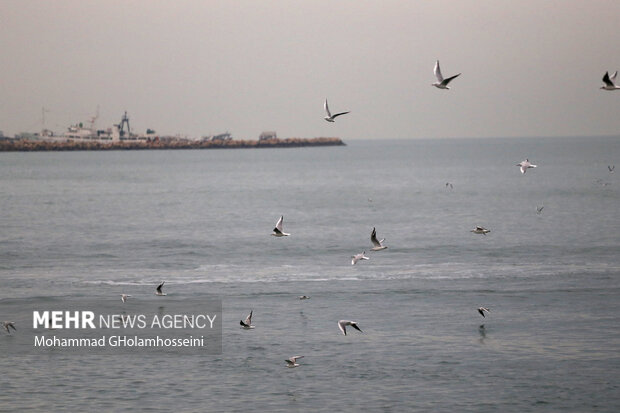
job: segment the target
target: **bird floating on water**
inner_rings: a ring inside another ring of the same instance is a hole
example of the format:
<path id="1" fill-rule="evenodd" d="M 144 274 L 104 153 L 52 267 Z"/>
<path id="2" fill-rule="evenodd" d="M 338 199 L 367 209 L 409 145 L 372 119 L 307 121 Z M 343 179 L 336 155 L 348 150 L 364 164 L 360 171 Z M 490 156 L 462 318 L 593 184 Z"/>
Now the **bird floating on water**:
<path id="1" fill-rule="evenodd" d="M 599 88 L 601 89 L 610 91 L 620 89 L 620 86 L 616 85 L 615 84 L 614 82 L 618 72 L 616 71 L 611 77 L 607 71 L 601 80 L 606 84 L 603 86 Z"/>
<path id="2" fill-rule="evenodd" d="M 324 104 L 324 108 L 326 113 L 326 115 L 324 119 L 329 122 L 335 122 L 335 118 L 342 115 L 350 113 L 349 111 L 337 113 L 333 115 L 331 113 L 329 109 L 327 99 L 326 99 Z"/>
<path id="3" fill-rule="evenodd" d="M 344 335 L 347 335 L 346 330 L 346 326 L 350 326 L 361 332 L 363 331 L 357 326 L 357 322 L 348 320 L 341 320 L 339 321 L 338 322 L 338 326 Z"/>
<path id="4" fill-rule="evenodd" d="M 130 296 L 131 297 L 133 296 L 126 294 L 121 294 L 121 299 L 124 304 Z"/>
<path id="5" fill-rule="evenodd" d="M 369 260 L 370 258 L 366 256 L 365 255 L 365 251 L 362 252 L 362 253 L 352 256 L 351 264 L 354 265 L 360 260 Z"/>
<path id="6" fill-rule="evenodd" d="M 469 231 L 477 234 L 481 234 L 485 235 L 491 231 L 481 226 L 476 226 L 475 229 Z"/>
<path id="7" fill-rule="evenodd" d="M 3 326 L 10 335 L 11 333 L 10 328 L 12 328 L 15 332 L 16 330 L 16 326 L 15 328 L 14 322 L 10 321 L 3 321 L 2 324 Z"/>
<path id="8" fill-rule="evenodd" d="M 372 251 L 379 251 L 385 249 L 389 248 L 388 247 L 383 245 L 383 243 L 385 240 L 385 238 L 378 240 L 376 234 L 376 229 L 377 228 L 373 227 L 370 238 L 373 245 Z"/>
<path id="9" fill-rule="evenodd" d="M 525 159 L 525 160 L 517 164 L 516 165 L 516 166 L 520 166 L 521 173 L 524 174 L 526 173 L 527 169 L 531 168 L 535 168 L 538 166 L 533 164 L 528 160 L 530 159 Z"/>
<path id="10" fill-rule="evenodd" d="M 158 285 L 156 289 L 155 295 L 160 296 L 166 296 L 167 294 L 162 291 L 162 288 L 165 282 L 164 280 L 163 282 Z"/>
<path id="11" fill-rule="evenodd" d="M 275 227 L 273 230 L 272 236 L 281 237 L 288 236 L 291 234 L 283 232 L 283 216 L 281 216 L 277 222 Z"/>
<path id="12" fill-rule="evenodd" d="M 479 312 L 481 316 L 485 317 L 485 312 L 490 313 L 490 310 L 487 308 L 483 307 L 479 307 L 478 309 L 478 313 Z"/>
<path id="13" fill-rule="evenodd" d="M 245 321 L 240 321 L 240 325 L 245 328 L 248 329 L 254 328 L 255 327 L 251 325 L 251 322 L 253 311 L 250 311 L 249 315 L 246 317 Z"/>
<path id="14" fill-rule="evenodd" d="M 297 359 L 303 358 L 305 356 L 294 356 L 287 359 L 285 360 L 287 364 L 287 367 L 292 368 L 300 366 L 300 364 L 296 363 Z"/>
<path id="15" fill-rule="evenodd" d="M 438 60 L 437 60 L 434 67 L 434 73 L 437 79 L 437 82 L 430 84 L 440 89 L 449 89 L 448 84 L 454 79 L 460 75 L 462 73 L 458 73 L 458 74 L 445 79 L 443 78 Z"/>

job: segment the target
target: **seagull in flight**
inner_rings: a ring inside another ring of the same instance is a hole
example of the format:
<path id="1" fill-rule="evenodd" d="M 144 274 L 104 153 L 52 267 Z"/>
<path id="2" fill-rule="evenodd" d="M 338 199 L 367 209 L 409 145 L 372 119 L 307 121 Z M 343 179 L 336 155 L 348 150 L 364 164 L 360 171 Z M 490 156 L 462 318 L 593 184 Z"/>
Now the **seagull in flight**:
<path id="1" fill-rule="evenodd" d="M 251 311 L 244 321 L 240 321 L 240 325 L 246 329 L 250 329 L 255 327 L 251 325 L 251 323 L 252 315 L 253 311 Z"/>
<path id="2" fill-rule="evenodd" d="M 324 104 L 324 108 L 326 113 L 326 115 L 324 119 L 329 122 L 335 122 L 335 118 L 341 115 L 342 115 L 350 113 L 349 111 L 337 113 L 333 115 L 331 113 L 329 109 L 327 99 L 326 99 Z"/>
<path id="3" fill-rule="evenodd" d="M 156 290 L 155 295 L 160 296 L 166 296 L 167 294 L 162 291 L 162 288 L 165 282 L 164 280 L 162 283 L 157 286 Z"/>
<path id="4" fill-rule="evenodd" d="M 131 297 L 133 296 L 126 294 L 121 294 L 121 299 L 124 304 L 130 296 Z"/>
<path id="5" fill-rule="evenodd" d="M 365 255 L 365 251 L 362 252 L 362 253 L 352 256 L 351 265 L 355 265 L 359 260 L 369 260 L 370 258 L 366 256 Z"/>
<path id="6" fill-rule="evenodd" d="M 378 240 L 376 234 L 376 230 L 374 226 L 370 237 L 370 238 L 373 245 L 372 251 L 379 251 L 385 249 L 389 248 L 388 247 L 383 245 L 383 243 L 385 240 L 385 238 Z"/>
<path id="7" fill-rule="evenodd" d="M 14 322 L 10 321 L 3 321 L 2 324 L 3 326 L 9 334 L 11 333 L 9 327 L 16 331 L 16 326 L 15 328 Z"/>
<path id="8" fill-rule="evenodd" d="M 338 326 L 339 328 L 345 336 L 347 335 L 346 330 L 346 326 L 350 326 L 361 332 L 363 331 L 357 326 L 357 322 L 348 320 L 341 320 L 339 321 L 338 322 Z"/>
<path id="9" fill-rule="evenodd" d="M 601 80 L 606 84 L 604 86 L 600 87 L 600 89 L 607 90 L 612 91 L 610 90 L 615 90 L 620 89 L 620 86 L 616 85 L 615 84 L 614 82 L 616 78 L 618 72 L 616 71 L 611 77 L 607 71 Z"/>
<path id="10" fill-rule="evenodd" d="M 300 366 L 300 364 L 296 363 L 297 359 L 303 358 L 305 356 L 294 356 L 287 359 L 285 360 L 287 364 L 287 367 L 292 368 Z"/>
<path id="11" fill-rule="evenodd" d="M 608 165 L 608 169 L 610 173 L 613 173 L 615 169 L 615 165 Z"/>
<path id="12" fill-rule="evenodd" d="M 440 89 L 449 89 L 448 84 L 454 79 L 460 75 L 461 73 L 458 74 L 445 79 L 443 78 L 438 60 L 437 60 L 434 67 L 434 73 L 437 79 L 437 82 L 431 84 L 434 86 Z"/>
<path id="13" fill-rule="evenodd" d="M 485 317 L 485 312 L 490 313 L 490 310 L 489 309 L 484 307 L 479 307 L 477 311 L 484 317 Z"/>
<path id="14" fill-rule="evenodd" d="M 299 299 L 302 300 L 310 299 L 310 297 L 305 295 L 301 295 L 303 296 L 298 296 Z"/>
<path id="15" fill-rule="evenodd" d="M 283 232 L 283 216 L 281 216 L 277 222 L 275 227 L 273 230 L 272 236 L 281 237 L 288 236 L 291 234 Z"/>
<path id="16" fill-rule="evenodd" d="M 516 164 L 516 166 L 520 166 L 521 173 L 524 174 L 526 173 L 527 169 L 531 168 L 535 168 L 538 166 L 533 164 L 528 160 L 530 159 L 526 159 L 518 164 Z"/>
<path id="17" fill-rule="evenodd" d="M 485 235 L 491 231 L 481 226 L 476 226 L 475 229 L 469 231 L 477 234 L 481 234 Z"/>

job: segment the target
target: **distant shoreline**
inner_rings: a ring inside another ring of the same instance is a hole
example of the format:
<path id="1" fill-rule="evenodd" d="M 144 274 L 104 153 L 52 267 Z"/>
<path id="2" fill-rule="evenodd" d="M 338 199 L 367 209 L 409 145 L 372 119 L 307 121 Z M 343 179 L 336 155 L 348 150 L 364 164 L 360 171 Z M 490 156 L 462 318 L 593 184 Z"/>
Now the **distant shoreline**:
<path id="1" fill-rule="evenodd" d="M 154 150 L 177 149 L 232 149 L 255 148 L 281 148 L 323 146 L 345 146 L 346 144 L 339 138 L 319 137 L 321 138 L 297 138 L 254 140 L 195 141 L 180 139 L 144 141 L 129 141 L 111 142 L 89 141 L 54 141 L 32 140 L 12 140 L 0 141 L 0 152 L 62 151 L 86 151 L 109 150 Z"/>

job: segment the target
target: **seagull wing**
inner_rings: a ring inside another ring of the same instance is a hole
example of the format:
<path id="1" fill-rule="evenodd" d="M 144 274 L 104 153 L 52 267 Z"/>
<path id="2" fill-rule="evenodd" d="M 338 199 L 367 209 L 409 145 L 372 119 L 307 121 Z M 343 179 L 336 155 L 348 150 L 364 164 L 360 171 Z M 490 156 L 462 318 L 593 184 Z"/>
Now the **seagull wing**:
<path id="1" fill-rule="evenodd" d="M 437 60 L 435 65 L 434 68 L 434 73 L 439 83 L 443 82 L 444 81 L 443 77 L 441 73 L 440 64 L 439 66 L 439 61 Z"/>
<path id="2" fill-rule="evenodd" d="M 377 239 L 376 234 L 376 230 L 373 226 L 373 229 L 371 235 L 371 240 L 372 244 L 380 248 L 381 244 Z"/>
<path id="3" fill-rule="evenodd" d="M 345 320 L 341 320 L 338 322 L 338 326 L 340 330 L 341 330 L 344 335 L 346 335 L 346 322 Z"/>
<path id="4" fill-rule="evenodd" d="M 614 85 L 613 81 L 611 80 L 608 72 L 606 72 L 602 79 L 603 82 L 608 86 L 613 87 Z"/>
<path id="5" fill-rule="evenodd" d="M 287 360 L 285 361 L 293 363 L 294 364 L 297 360 L 298 359 L 305 357 L 303 356 L 295 356 L 291 357 Z"/>
<path id="6" fill-rule="evenodd" d="M 283 230 L 283 216 L 281 216 L 277 222 L 276 225 L 274 232 L 276 230 L 281 233 Z"/>
<path id="7" fill-rule="evenodd" d="M 156 287 L 157 292 L 162 293 L 162 288 L 165 282 L 166 281 L 162 282 L 163 283 L 159 284 L 157 288 Z"/>
<path id="8" fill-rule="evenodd" d="M 461 73 L 458 74 L 445 79 L 442 81 L 441 82 L 443 85 L 447 86 L 452 80 L 461 75 Z"/>
<path id="9" fill-rule="evenodd" d="M 245 321 L 245 324 L 248 326 L 252 325 L 251 324 L 252 315 L 253 311 L 251 311 L 247 317 Z"/>
<path id="10" fill-rule="evenodd" d="M 14 330 L 17 331 L 16 327 L 15 327 L 13 322 L 11 322 L 7 325 L 10 327 Z"/>
<path id="11" fill-rule="evenodd" d="M 351 112 L 347 111 L 346 112 L 342 112 L 335 114 L 332 116 L 330 117 L 333 119 L 341 115 L 347 114 Z"/>
<path id="12" fill-rule="evenodd" d="M 327 116 L 331 118 L 332 116 L 329 109 L 327 99 L 326 99 L 324 104 L 324 108 L 326 112 Z"/>
<path id="13" fill-rule="evenodd" d="M 609 76 L 609 78 L 612 82 L 613 81 L 616 79 L 618 72 L 617 70 L 613 75 Z"/>

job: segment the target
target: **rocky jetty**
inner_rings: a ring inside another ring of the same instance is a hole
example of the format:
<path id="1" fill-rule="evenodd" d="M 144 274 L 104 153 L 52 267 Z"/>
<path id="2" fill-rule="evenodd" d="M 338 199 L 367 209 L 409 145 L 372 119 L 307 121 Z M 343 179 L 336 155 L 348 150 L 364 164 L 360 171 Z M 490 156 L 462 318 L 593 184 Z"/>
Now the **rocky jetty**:
<path id="1" fill-rule="evenodd" d="M 60 141 L 32 140 L 8 140 L 0 141 L 0 151 L 74 151 L 97 150 L 137 150 L 160 149 L 220 149 L 243 148 L 278 148 L 320 146 L 342 146 L 346 144 L 339 138 L 321 137 L 319 138 L 298 138 L 251 140 L 209 140 L 201 141 L 173 138 L 166 138 L 150 140 L 128 140 L 116 142 L 76 140 Z"/>

